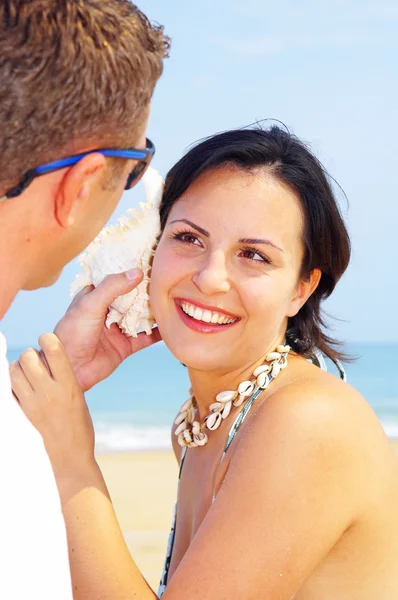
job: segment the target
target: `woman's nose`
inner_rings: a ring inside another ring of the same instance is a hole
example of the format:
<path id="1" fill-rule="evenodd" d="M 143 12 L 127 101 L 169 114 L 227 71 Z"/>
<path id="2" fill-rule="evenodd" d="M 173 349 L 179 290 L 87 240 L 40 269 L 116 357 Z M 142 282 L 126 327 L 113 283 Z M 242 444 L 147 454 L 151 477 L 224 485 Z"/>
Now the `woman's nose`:
<path id="1" fill-rule="evenodd" d="M 230 290 L 230 286 L 226 264 L 225 257 L 222 251 L 218 251 L 211 254 L 206 261 L 195 273 L 191 279 L 202 293 L 208 296 L 219 293 L 225 293 Z"/>

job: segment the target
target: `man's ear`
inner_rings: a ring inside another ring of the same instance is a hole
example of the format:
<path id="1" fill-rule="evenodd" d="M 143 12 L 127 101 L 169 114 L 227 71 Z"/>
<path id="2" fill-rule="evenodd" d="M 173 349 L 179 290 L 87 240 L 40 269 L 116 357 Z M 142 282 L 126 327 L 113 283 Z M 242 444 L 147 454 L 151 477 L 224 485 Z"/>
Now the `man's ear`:
<path id="1" fill-rule="evenodd" d="M 292 298 L 289 311 L 287 315 L 288 317 L 292 317 L 296 315 L 308 299 L 318 286 L 322 275 L 322 271 L 318 268 L 311 271 L 310 276 L 307 280 L 300 280 L 296 289 L 295 297 Z"/>
<path id="2" fill-rule="evenodd" d="M 102 154 L 96 153 L 85 155 L 76 165 L 69 168 L 65 175 L 60 182 L 54 200 L 54 215 L 58 223 L 61 227 L 65 228 L 71 225 L 75 222 L 79 210 L 95 187 L 97 188 L 106 166 L 106 159 Z"/>

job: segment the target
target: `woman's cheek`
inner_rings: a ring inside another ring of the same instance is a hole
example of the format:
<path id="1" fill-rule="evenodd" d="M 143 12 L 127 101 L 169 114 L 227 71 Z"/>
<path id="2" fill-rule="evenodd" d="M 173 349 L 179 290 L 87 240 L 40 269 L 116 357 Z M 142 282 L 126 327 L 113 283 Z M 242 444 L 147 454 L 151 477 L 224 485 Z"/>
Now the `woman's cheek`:
<path id="1" fill-rule="evenodd" d="M 253 322 L 266 322 L 282 313 L 284 309 L 285 297 L 286 293 L 281 288 L 277 281 L 268 276 L 251 282 L 242 289 L 241 299 L 246 311 L 252 318 Z"/>
<path id="2" fill-rule="evenodd" d="M 172 290 L 175 278 L 174 271 L 175 271 L 173 257 L 160 246 L 159 246 L 155 253 L 151 273 L 149 289 L 150 300 L 155 317 L 156 319 L 156 313 L 164 303 L 170 296 L 170 291 Z"/>

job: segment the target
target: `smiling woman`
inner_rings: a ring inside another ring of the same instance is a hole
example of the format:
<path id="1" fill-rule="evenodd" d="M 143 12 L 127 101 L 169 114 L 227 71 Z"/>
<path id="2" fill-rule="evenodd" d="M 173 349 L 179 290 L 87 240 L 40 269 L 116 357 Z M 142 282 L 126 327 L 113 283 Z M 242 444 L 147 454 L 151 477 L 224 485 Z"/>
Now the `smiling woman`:
<path id="1" fill-rule="evenodd" d="M 327 335 L 320 304 L 331 293 L 349 262 L 350 242 L 329 180 L 321 164 L 297 138 L 277 127 L 231 131 L 208 138 L 190 150 L 169 172 L 160 208 L 161 232 L 151 270 L 150 300 L 160 334 L 171 352 L 187 367 L 191 384 L 190 397 L 179 410 L 172 429 L 173 448 L 180 467 L 178 505 L 159 593 L 166 600 L 274 599 L 283 600 L 389 600 L 398 596 L 398 462 L 375 415 L 363 397 L 344 382 L 314 365 L 311 359 L 322 351 L 335 360 L 342 358 L 335 341 Z M 14 365 L 14 390 L 22 406 L 42 434 L 57 477 L 68 533 L 75 598 L 154 599 L 154 594 L 128 554 L 100 471 L 94 459 L 92 430 L 83 395 L 76 381 L 88 364 L 74 360 L 75 376 L 61 347 L 53 340 L 42 340 L 52 378 L 32 354 L 22 357 L 23 372 Z M 101 298 L 100 287 L 79 299 L 57 332 L 67 331 L 86 331 L 95 297 Z M 105 344 L 101 346 L 101 361 L 107 352 Z M 90 358 L 89 370 L 99 366 Z"/>
<path id="2" fill-rule="evenodd" d="M 299 278 L 303 283 L 320 276 L 320 280 L 299 308 L 288 315 L 287 337 L 292 347 L 301 353 L 309 353 L 315 346 L 333 358 L 340 358 L 338 344 L 326 334 L 321 314 L 320 302 L 329 296 L 348 265 L 350 254 L 350 242 L 330 185 L 322 166 L 300 141 L 278 127 L 267 131 L 260 129 L 246 129 L 226 132 L 210 138 L 191 149 L 168 173 L 160 212 L 162 229 L 177 242 L 177 253 L 206 255 L 199 249 L 216 245 L 218 239 L 237 247 L 241 272 L 239 276 L 243 290 L 250 284 L 251 292 L 262 298 L 265 291 L 258 286 L 255 290 L 255 278 L 262 270 L 287 283 L 286 268 L 293 268 L 294 286 Z M 218 285 L 228 285 L 218 273 L 214 273 Z M 199 218 L 188 218 L 194 207 Z M 158 251 L 155 261 L 155 269 L 162 253 Z M 160 251 L 165 243 L 165 235 L 158 246 Z M 155 303 L 160 294 L 155 293 L 152 298 Z M 278 227 L 272 237 L 273 225 Z M 225 232 L 230 233 L 228 241 Z M 265 236 L 259 234 L 263 229 Z"/>
<path id="3" fill-rule="evenodd" d="M 181 464 L 177 519 L 173 524 L 167 559 L 159 593 L 176 599 L 181 585 L 190 598 L 189 568 L 208 552 L 221 560 L 225 541 L 243 537 L 241 549 L 249 542 L 245 575 L 237 566 L 237 556 L 228 564 L 240 573 L 224 594 L 229 597 L 326 598 L 337 597 L 352 598 L 358 582 L 351 577 L 353 567 L 366 576 L 370 560 L 362 554 L 342 568 L 331 567 L 342 553 L 356 551 L 367 537 L 376 539 L 379 535 L 374 527 L 354 524 L 366 504 L 359 506 L 356 485 L 364 491 L 363 468 L 358 469 L 358 456 L 373 453 L 384 463 L 391 491 L 387 506 L 398 493 L 397 467 L 378 424 L 365 402 L 352 389 L 304 361 L 320 349 L 334 360 L 343 358 L 338 343 L 327 335 L 320 302 L 329 296 L 347 267 L 350 256 L 350 241 L 328 178 L 321 164 L 297 138 L 275 126 L 269 130 L 251 129 L 231 131 L 208 138 L 191 149 L 169 172 L 160 209 L 162 233 L 155 255 L 152 272 L 151 302 L 162 337 L 173 354 L 188 367 L 192 386 L 190 401 L 183 405 L 173 428 L 173 447 Z M 388 598 L 384 591 L 392 584 L 398 591 L 398 578 L 391 572 L 375 578 L 372 595 Z M 384 548 L 391 561 L 398 533 L 395 513 L 389 513 L 394 534 Z M 350 431 L 346 425 L 354 412 L 360 415 L 362 432 Z M 312 510 L 323 504 L 326 510 L 311 526 Z M 334 475 L 327 485 L 323 480 L 331 464 Z M 282 346 L 285 339 L 293 349 L 286 372 L 289 349 Z M 252 560 L 267 567 L 257 575 Z M 226 511 L 225 530 L 218 520 L 222 510 Z M 334 493 L 341 485 L 347 490 L 338 500 Z M 344 467 L 335 456 L 336 448 L 346 459 Z M 243 497 L 237 492 L 244 480 L 247 486 Z M 331 522 L 326 514 L 332 506 L 336 514 Z M 257 539 L 261 551 L 253 551 L 252 539 Z M 346 468 L 357 482 L 348 484 Z M 306 547 L 308 562 L 298 556 Z M 221 592 L 206 595 L 210 598 L 221 598 Z M 330 454 L 319 450 L 325 445 L 330 446 Z M 241 500 L 231 509 L 236 493 Z M 372 514 L 377 523 L 380 506 Z M 296 462 L 292 457 L 297 451 L 301 458 Z M 250 492 L 263 500 L 254 502 Z M 307 508 L 301 512 L 302 501 Z"/>

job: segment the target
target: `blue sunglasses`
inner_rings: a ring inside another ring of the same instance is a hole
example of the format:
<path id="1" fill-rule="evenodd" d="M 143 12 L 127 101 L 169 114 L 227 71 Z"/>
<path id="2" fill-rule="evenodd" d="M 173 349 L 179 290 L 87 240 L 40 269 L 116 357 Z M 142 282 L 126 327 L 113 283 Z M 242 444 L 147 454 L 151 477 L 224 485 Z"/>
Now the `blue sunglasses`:
<path id="1" fill-rule="evenodd" d="M 108 157 L 112 157 L 137 160 L 138 162 L 128 176 L 125 188 L 127 190 L 132 188 L 142 177 L 150 163 L 155 153 L 155 145 L 148 139 L 146 139 L 146 149 L 137 149 L 133 148 L 127 149 L 102 149 L 94 150 L 62 159 L 28 170 L 22 177 L 19 183 L 0 198 L 0 201 L 20 195 L 36 177 L 74 165 L 87 155 L 93 153 L 99 153 Z"/>

